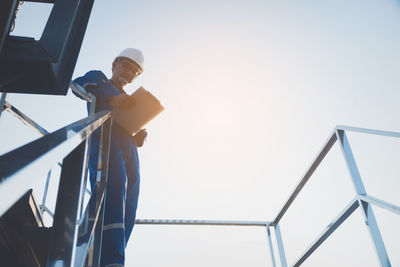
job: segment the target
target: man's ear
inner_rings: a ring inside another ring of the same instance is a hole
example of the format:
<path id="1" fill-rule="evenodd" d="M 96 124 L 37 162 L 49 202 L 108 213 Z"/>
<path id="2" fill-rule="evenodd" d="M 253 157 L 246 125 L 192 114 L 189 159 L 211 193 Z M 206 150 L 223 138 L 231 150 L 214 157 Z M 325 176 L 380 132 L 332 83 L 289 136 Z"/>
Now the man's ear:
<path id="1" fill-rule="evenodd" d="M 115 67 L 116 69 L 117 60 L 115 59 L 112 64 L 112 70 L 114 73 Z"/>

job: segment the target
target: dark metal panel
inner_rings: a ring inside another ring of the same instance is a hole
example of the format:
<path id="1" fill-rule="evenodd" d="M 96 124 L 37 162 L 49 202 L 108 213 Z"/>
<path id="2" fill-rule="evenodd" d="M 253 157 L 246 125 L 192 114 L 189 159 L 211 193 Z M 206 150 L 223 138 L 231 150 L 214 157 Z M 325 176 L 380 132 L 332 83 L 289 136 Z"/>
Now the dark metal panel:
<path id="1" fill-rule="evenodd" d="M 9 33 L 14 15 L 17 5 L 19 1 L 17 0 L 1 0 L 0 3 L 0 53 L 6 37 Z"/>
<path id="2" fill-rule="evenodd" d="M 55 2 L 55 0 L 24 0 L 24 2 L 32 2 L 43 3 L 47 3 L 51 4 Z"/>
<path id="3" fill-rule="evenodd" d="M 58 192 L 54 219 L 53 228 L 53 233 L 49 248 L 49 252 L 46 266 L 49 267 L 56 266 L 62 262 L 64 266 L 71 266 L 74 261 L 77 237 L 77 222 L 80 200 L 81 202 L 80 192 L 84 190 L 82 175 L 84 154 L 85 150 L 85 142 L 81 142 L 63 161 L 63 164 Z"/>
<path id="4" fill-rule="evenodd" d="M 0 91 L 5 92 L 40 94 L 65 95 L 67 93 L 69 85 L 76 62 L 87 26 L 94 0 L 56 0 L 42 35 L 41 39 L 37 41 L 31 38 L 8 36 L 5 40 L 3 48 L 0 54 Z"/>
<path id="5" fill-rule="evenodd" d="M 40 229 L 38 228 L 44 225 L 38 208 L 30 190 L 13 205 L 0 219 L 0 266 L 13 266 L 40 267 L 43 262 L 45 261 L 47 252 L 41 248 L 46 248 L 48 239 L 46 239 L 43 235 L 40 241 L 32 239 L 31 231 L 27 231 L 27 229 Z M 42 247 L 38 247 L 40 244 Z"/>

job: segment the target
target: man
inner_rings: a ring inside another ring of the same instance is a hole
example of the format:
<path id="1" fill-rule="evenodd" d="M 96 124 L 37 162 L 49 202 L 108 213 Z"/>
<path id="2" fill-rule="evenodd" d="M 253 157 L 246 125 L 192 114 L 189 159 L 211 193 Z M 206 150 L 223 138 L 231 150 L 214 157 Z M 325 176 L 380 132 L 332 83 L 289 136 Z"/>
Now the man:
<path id="1" fill-rule="evenodd" d="M 141 130 L 136 136 L 132 136 L 124 130 L 117 123 L 113 123 L 110 148 L 108 180 L 106 188 L 107 193 L 106 197 L 101 260 L 101 266 L 108 267 L 119 267 L 124 266 L 125 252 L 125 248 L 133 228 L 135 220 L 139 191 L 140 178 L 139 169 L 139 163 L 137 147 L 142 145 L 147 133 L 145 130 Z M 112 76 L 110 80 L 100 71 L 90 71 L 83 76 L 76 79 L 75 82 L 81 85 L 89 92 L 96 96 L 96 112 L 104 110 L 111 110 L 114 108 L 126 108 L 136 103 L 127 95 L 123 89 L 124 86 L 130 83 L 143 72 L 143 65 L 144 59 L 141 51 L 133 48 L 127 48 L 120 53 L 115 59 L 112 64 Z M 90 180 L 93 191 L 95 185 L 99 150 L 100 134 L 99 129 L 93 134 L 92 139 L 89 163 Z M 109 105 L 112 99 L 113 106 Z"/>

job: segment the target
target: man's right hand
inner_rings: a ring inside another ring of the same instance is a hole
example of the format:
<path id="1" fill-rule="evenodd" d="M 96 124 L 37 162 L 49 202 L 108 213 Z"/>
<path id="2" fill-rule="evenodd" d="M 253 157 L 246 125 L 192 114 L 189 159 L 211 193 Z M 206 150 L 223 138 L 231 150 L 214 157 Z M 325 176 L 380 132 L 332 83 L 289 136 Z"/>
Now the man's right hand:
<path id="1" fill-rule="evenodd" d="M 124 109 L 132 107 L 134 104 L 135 106 L 135 102 L 134 98 L 126 94 L 122 94 L 120 95 L 111 97 L 109 101 L 109 104 L 114 107 Z"/>

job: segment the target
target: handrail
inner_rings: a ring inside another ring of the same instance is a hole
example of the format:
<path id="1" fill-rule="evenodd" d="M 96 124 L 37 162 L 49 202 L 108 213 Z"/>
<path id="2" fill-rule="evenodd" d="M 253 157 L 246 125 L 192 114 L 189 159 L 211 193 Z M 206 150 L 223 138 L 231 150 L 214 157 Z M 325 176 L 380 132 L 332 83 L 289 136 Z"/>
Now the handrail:
<path id="1" fill-rule="evenodd" d="M 292 266 L 299 266 L 319 247 L 337 228 L 358 208 L 359 204 L 356 197 L 354 198 L 344 209 L 326 228 L 311 244 L 301 255 L 295 262 Z"/>
<path id="2" fill-rule="evenodd" d="M 343 126 L 339 125 L 334 129 L 338 130 L 349 131 L 355 132 L 368 134 L 375 135 L 384 136 L 389 137 L 400 138 L 400 134 L 399 132 L 387 131 L 378 130 L 363 128 L 347 126 Z"/>
<path id="3" fill-rule="evenodd" d="M 25 114 L 14 106 L 9 103 L 5 100 L 7 93 L 3 93 L 1 97 L 0 106 L 0 116 L 3 109 L 8 111 L 19 119 L 25 124 L 29 126 L 43 136 L 48 134 L 49 132 L 32 119 Z M 96 97 L 90 93 L 86 91 L 83 87 L 71 80 L 70 88 L 83 99 L 90 103 L 90 108 L 89 115 L 94 115 L 95 109 Z M 46 205 L 47 194 L 51 176 L 52 170 L 53 169 L 49 169 L 47 176 L 45 186 L 42 198 L 42 202 L 40 205 L 40 210 L 43 216 L 46 211 L 52 218 L 54 215 L 49 209 Z M 85 173 L 84 181 L 86 185 L 87 179 L 87 173 Z M 87 153 L 89 153 L 90 146 L 90 142 L 88 142 L 88 148 Z M 61 167 L 61 162 L 57 164 Z M 90 194 L 90 191 L 85 191 Z"/>
<path id="4" fill-rule="evenodd" d="M 288 199 L 280 210 L 278 214 L 275 218 L 273 222 L 273 225 L 277 225 L 283 216 L 295 199 L 305 185 L 319 165 L 325 157 L 335 143 L 336 141 L 336 135 L 334 130 L 330 135 L 328 139 L 325 143 L 320 151 L 315 158 L 312 163 L 303 176 L 303 177 L 290 195 Z"/>
<path id="5" fill-rule="evenodd" d="M 0 194 L 8 198 L 0 203 L 0 217 L 5 213 L 25 191 L 30 189 L 35 181 L 29 173 L 37 168 L 50 168 L 47 176 L 43 199 L 40 209 L 42 213 L 47 212 L 53 219 L 54 234 L 50 243 L 50 248 L 47 260 L 47 266 L 54 266 L 62 262 L 62 265 L 73 266 L 83 266 L 86 262 L 91 266 L 99 266 L 105 197 L 105 187 L 107 178 L 109 145 L 111 133 L 111 113 L 106 111 L 95 114 L 95 108 L 96 98 L 77 83 L 71 82 L 70 87 L 75 93 L 90 103 L 89 116 L 84 119 L 63 128 L 51 134 L 37 123 L 15 107 L 5 101 L 6 93 L 2 93 L 0 114 L 5 109 L 42 135 L 43 137 L 4 155 L 0 156 Z M 95 204 L 90 211 L 89 205 L 83 215 L 84 196 L 87 191 L 86 187 L 88 176 L 88 165 L 92 132 L 101 127 L 100 159 L 103 164 L 98 170 L 95 199 L 89 200 Z M 57 198 L 55 213 L 51 212 L 45 204 L 51 175 L 51 168 L 56 162 L 62 169 Z M 76 227 L 87 229 L 79 235 L 79 245 L 77 243 Z M 74 236 L 65 240 L 64 236 Z M 71 195 L 75 196 L 71 200 Z M 70 224 L 75 221 L 75 225 Z M 59 162 L 64 159 L 62 164 Z"/>
<path id="6" fill-rule="evenodd" d="M 8 111 L 18 118 L 24 123 L 36 130 L 39 134 L 44 135 L 48 134 L 49 132 L 32 119 L 25 114 L 10 103 L 6 101 L 6 97 L 7 93 L 2 93 L 0 101 L 0 116 L 2 111 L 6 110 Z M 72 90 L 81 97 L 88 102 L 91 103 L 89 115 L 93 115 L 95 113 L 95 109 L 96 97 L 90 93 L 86 91 L 83 87 L 71 80 L 70 86 L 71 90 Z"/>
<path id="7" fill-rule="evenodd" d="M 365 189 L 348 140 L 345 132 L 348 131 L 389 137 L 400 138 L 400 132 L 385 131 L 345 126 L 336 126 L 325 143 L 292 192 L 287 199 L 270 226 L 275 227 L 278 249 L 281 260 L 281 265 L 285 267 L 287 266 L 285 253 L 281 236 L 279 225 L 280 221 L 319 165 L 336 142 L 338 141 L 340 147 L 349 171 L 355 190 L 355 197 L 344 209 L 311 244 L 299 257 L 291 266 L 300 266 L 357 208 L 361 209 L 379 260 L 381 266 L 391 266 L 391 264 L 372 209 L 371 205 L 375 205 L 390 211 L 400 216 L 400 207 L 393 204 L 368 195 Z M 274 258 L 273 252 L 271 257 Z M 272 266 L 276 266 L 274 262 Z"/>
<path id="8" fill-rule="evenodd" d="M 275 258 L 272 241 L 270 234 L 270 228 L 274 228 L 281 266 L 285 267 L 288 266 L 287 262 L 279 223 L 308 181 L 333 146 L 338 140 L 348 167 L 350 175 L 355 188 L 355 196 L 345 208 L 332 221 L 300 255 L 291 266 L 299 266 L 338 228 L 357 208 L 361 209 L 379 260 L 381 266 L 391 266 L 391 264 L 376 221 L 371 205 L 380 207 L 400 216 L 400 206 L 395 205 L 367 194 L 364 187 L 347 138 L 345 131 L 355 132 L 389 137 L 400 138 L 400 133 L 396 132 L 369 129 L 346 126 L 337 126 L 333 130 L 317 155 L 285 202 L 273 221 L 227 221 L 197 220 L 173 220 L 149 219 L 145 220 L 141 219 L 136 220 L 136 224 L 157 225 L 212 225 L 217 226 L 221 225 L 230 226 L 266 226 L 268 243 L 271 259 L 272 266 L 277 267 Z"/>
<path id="9" fill-rule="evenodd" d="M 236 221 L 214 220 L 185 220 L 137 219 L 135 224 L 158 225 L 200 225 L 223 226 L 257 226 L 266 227 L 268 242 L 273 267 L 276 265 L 270 229 L 274 228 L 281 266 L 288 267 L 280 227 L 280 221 L 335 143 L 338 142 L 347 165 L 355 191 L 355 197 L 299 256 L 291 266 L 300 266 L 357 208 L 361 209 L 381 266 L 391 266 L 391 264 L 372 209 L 372 205 L 380 207 L 400 216 L 400 207 L 367 194 L 347 138 L 346 132 L 354 132 L 389 137 L 400 138 L 400 133 L 391 131 L 385 131 L 346 126 L 336 126 L 314 159 L 277 214 L 273 221 Z M 31 187 L 32 181 L 27 174 L 37 166 L 50 166 L 79 148 L 81 157 L 80 163 L 83 171 L 84 183 L 87 181 L 87 163 L 90 142 L 87 141 L 95 129 L 111 119 L 110 113 L 105 112 L 94 114 L 95 106 L 95 97 L 86 91 L 76 83 L 71 82 L 70 88 L 77 94 L 87 101 L 91 103 L 89 117 L 65 127 L 51 134 L 10 104 L 5 101 L 5 94 L 2 95 L 1 101 L 4 106 L 2 109 L 10 111 L 19 118 L 45 136 L 33 142 L 0 157 L 0 195 L 10 195 L 0 203 L 0 216 L 21 196 Z M 102 192 L 97 197 L 96 203 L 97 211 L 90 213 L 91 220 L 90 233 L 76 248 L 73 242 L 68 244 L 67 257 L 61 261 L 81 266 L 87 257 L 90 245 L 89 261 L 94 266 L 98 266 L 99 250 L 101 239 L 102 218 L 104 210 L 106 170 L 102 171 L 102 183 L 95 185 L 98 187 L 97 192 Z M 82 188 L 77 197 L 81 206 L 75 206 L 73 210 L 78 212 L 74 215 L 67 215 L 72 218 L 76 218 L 77 225 L 84 220 L 79 219 L 78 213 L 82 213 Z M 57 264 L 59 256 L 54 248 L 49 259 L 52 263 Z M 63 215 L 57 215 L 58 208 L 55 215 L 55 225 L 62 223 Z M 84 151 L 83 143 L 86 139 L 86 161 L 82 163 Z M 43 209 L 52 214 L 45 205 Z M 13 186 L 16 182 L 20 186 Z M 74 231 L 70 228 L 70 234 Z M 62 234 L 66 234 L 65 230 Z"/>
<path id="10" fill-rule="evenodd" d="M 4 197 L 0 203 L 0 217 L 22 196 L 34 186 L 36 180 L 31 173 L 39 169 L 47 169 L 63 159 L 62 169 L 53 224 L 53 232 L 49 247 L 49 253 L 47 259 L 47 266 L 83 266 L 86 260 L 93 266 L 99 266 L 105 197 L 105 188 L 108 170 L 108 155 L 111 132 L 111 111 L 102 111 L 64 127 L 52 133 L 46 135 L 26 145 L 0 156 L 0 195 Z M 89 235 L 81 237 L 78 245 L 78 237 L 76 233 L 78 228 L 83 204 L 83 196 L 86 188 L 87 166 L 85 162 L 85 153 L 88 149 L 86 144 L 92 133 L 101 126 L 100 160 L 104 163 L 99 171 L 100 175 L 96 184 L 97 191 L 96 198 L 92 200 L 95 209 L 84 214 L 89 217 L 90 224 L 87 231 Z"/>
<path id="11" fill-rule="evenodd" d="M 72 82 L 71 80 L 70 85 L 71 90 L 80 96 L 89 103 L 90 103 L 89 112 L 89 116 L 91 116 L 95 114 L 96 102 L 96 97 L 92 94 L 86 91 L 84 87 L 73 81 Z M 87 147 L 84 168 L 86 170 L 88 169 L 90 152 L 91 142 L 91 135 L 87 140 Z M 80 216 L 80 222 L 84 219 L 83 214 L 83 200 L 81 203 L 79 218 Z M 84 183 L 86 186 L 88 179 L 88 171 L 85 171 L 84 176 Z M 82 198 L 85 193 L 89 193 L 91 196 L 91 192 L 86 189 L 83 193 L 82 191 Z M 49 176 L 47 182 L 50 178 Z"/>
<path id="12" fill-rule="evenodd" d="M 271 223 L 272 222 L 264 221 L 237 221 L 215 220 L 189 220 L 157 219 L 137 219 L 134 224 L 143 224 L 150 225 L 148 224 L 161 225 L 202 225 L 225 226 L 259 226 L 268 227 Z"/>
<path id="13" fill-rule="evenodd" d="M 3 199 L 0 203 L 0 216 L 32 187 L 34 180 L 31 176 L 30 172 L 35 170 L 38 166 L 45 169 L 49 168 L 66 156 L 78 145 L 83 141 L 95 130 L 105 122 L 111 116 L 109 112 L 104 111 L 96 114 L 92 117 L 88 117 L 62 128 L 50 134 L 44 136 L 30 143 L 5 154 L 0 157 L 0 195 L 9 197 Z"/>
<path id="14" fill-rule="evenodd" d="M 81 86 L 77 83 L 73 81 L 70 82 L 70 87 L 74 92 L 80 96 L 85 100 L 90 103 L 91 103 L 89 113 L 89 115 L 93 115 L 95 112 L 96 101 L 96 97 L 92 94 L 88 92 Z"/>
<path id="15" fill-rule="evenodd" d="M 379 207 L 400 215 L 400 207 L 393 204 L 379 199 L 369 195 L 359 195 L 358 198 L 362 201 L 370 203 Z"/>

